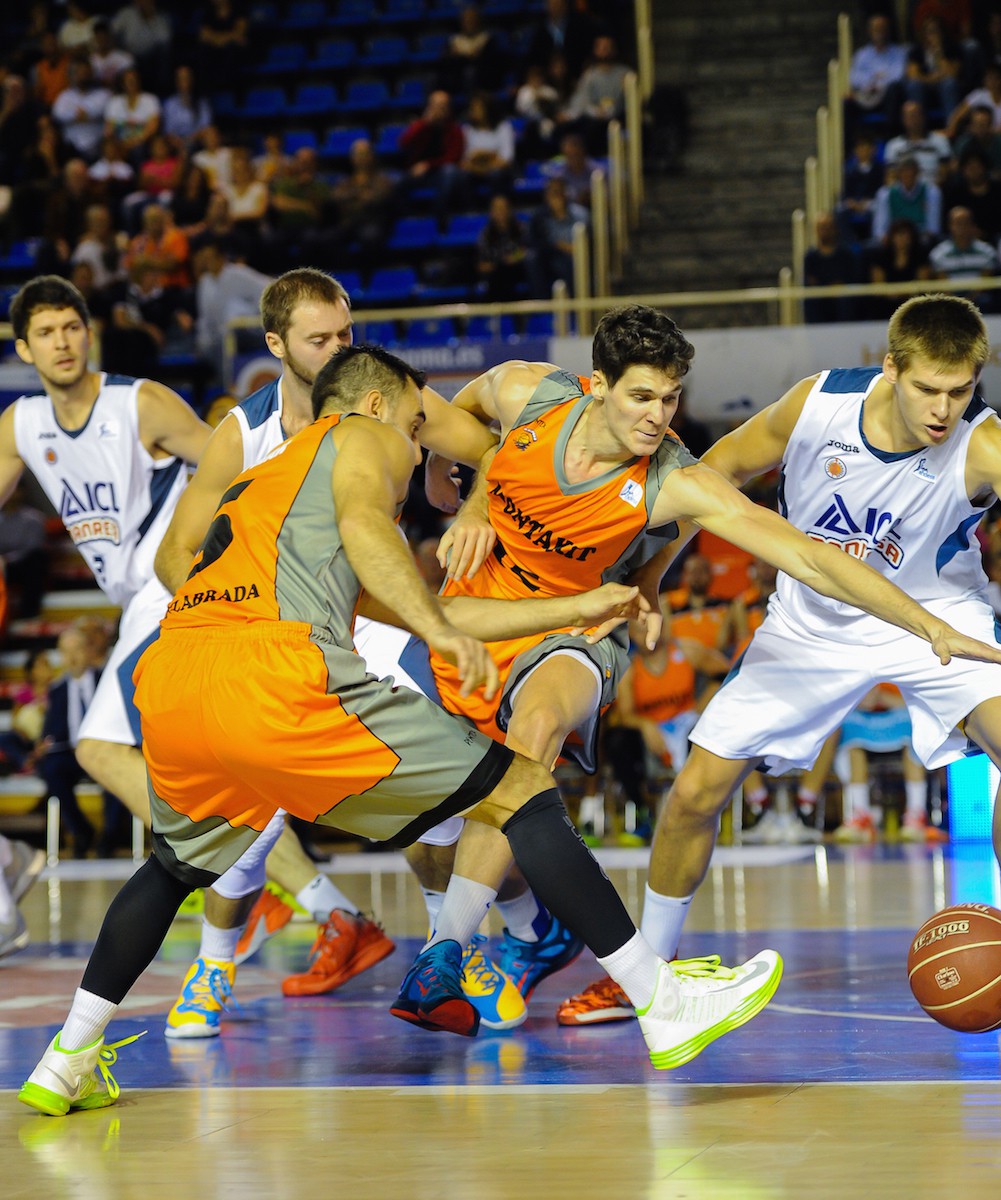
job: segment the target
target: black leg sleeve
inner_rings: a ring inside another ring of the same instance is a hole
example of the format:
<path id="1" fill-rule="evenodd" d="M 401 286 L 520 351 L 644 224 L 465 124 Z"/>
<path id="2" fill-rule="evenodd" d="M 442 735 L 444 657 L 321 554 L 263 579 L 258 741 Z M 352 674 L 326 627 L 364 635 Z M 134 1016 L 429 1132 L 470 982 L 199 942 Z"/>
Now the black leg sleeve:
<path id="1" fill-rule="evenodd" d="M 533 797 L 502 826 L 516 861 L 533 891 L 551 913 L 583 940 L 596 956 L 603 957 L 620 948 L 635 934 L 636 929 L 614 887 L 582 839 L 569 817 L 556 789 L 550 789 Z"/>
<path id="2" fill-rule="evenodd" d="M 121 1002 L 157 953 L 182 902 L 192 889 L 167 871 L 155 857 L 150 857 L 122 888 L 110 905 L 81 983 L 83 989 L 117 1004 Z"/>

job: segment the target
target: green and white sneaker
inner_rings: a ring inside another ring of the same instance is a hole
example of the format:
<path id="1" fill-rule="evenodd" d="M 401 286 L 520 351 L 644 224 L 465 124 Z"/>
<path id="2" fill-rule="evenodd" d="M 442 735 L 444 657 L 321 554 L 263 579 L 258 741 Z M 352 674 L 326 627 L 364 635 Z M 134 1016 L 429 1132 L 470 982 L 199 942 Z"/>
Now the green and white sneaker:
<path id="1" fill-rule="evenodd" d="M 115 1103 L 120 1093 L 120 1088 L 109 1069 L 117 1061 L 117 1049 L 138 1040 L 146 1031 L 106 1046 L 103 1037 L 86 1047 L 71 1051 L 64 1050 L 59 1043 L 61 1031 L 54 1038 L 31 1074 L 18 1093 L 18 1098 L 21 1102 L 50 1116 L 64 1116 L 72 1109 L 88 1110 L 107 1107 Z"/>
<path id="2" fill-rule="evenodd" d="M 713 1041 L 748 1021 L 764 1008 L 776 990 L 781 979 L 783 966 L 781 958 L 775 951 L 765 950 L 743 964 L 733 968 L 722 966 L 717 956 L 660 964 L 656 989 L 650 1005 L 636 1012 L 654 1067 L 661 1069 L 678 1067 L 694 1058 Z"/>

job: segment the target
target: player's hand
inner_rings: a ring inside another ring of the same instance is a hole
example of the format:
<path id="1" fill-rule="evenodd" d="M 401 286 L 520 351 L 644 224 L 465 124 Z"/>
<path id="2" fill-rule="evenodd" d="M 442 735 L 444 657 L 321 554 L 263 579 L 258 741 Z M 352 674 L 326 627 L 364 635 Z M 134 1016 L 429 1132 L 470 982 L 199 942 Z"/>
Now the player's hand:
<path id="1" fill-rule="evenodd" d="M 661 633 L 663 622 L 659 596 L 659 577 L 655 578 L 651 575 L 645 576 L 642 571 L 637 571 L 631 578 L 632 584 L 637 587 L 642 604 L 634 613 L 629 614 L 629 630 L 631 641 L 652 651 L 656 645 Z M 611 617 L 587 633 L 587 640 L 593 644 L 609 633 L 622 623 L 622 617 Z"/>
<path id="2" fill-rule="evenodd" d="M 471 577 L 479 570 L 492 550 L 496 541 L 496 534 L 487 520 L 464 509 L 446 531 L 440 540 L 437 551 L 437 561 L 446 571 L 446 579 L 458 579 L 464 576 Z"/>
<path id="3" fill-rule="evenodd" d="M 460 473 L 456 464 L 432 452 L 428 452 L 425 463 L 425 495 L 431 505 L 437 509 L 448 514 L 455 514 L 458 510 L 460 502 Z"/>
<path id="4" fill-rule="evenodd" d="M 435 630 L 426 639 L 432 650 L 456 667 L 462 683 L 460 693 L 464 698 L 478 688 L 482 688 L 486 701 L 493 700 L 499 687 L 499 676 L 497 668 L 484 643 L 473 637 L 463 634 L 453 627 L 446 624 Z"/>
<path id="5" fill-rule="evenodd" d="M 614 583 L 609 583 L 575 597 L 578 613 L 571 632 L 575 634 L 584 634 L 591 645 L 627 620 L 644 621 L 649 614 L 649 604 L 641 594 L 638 587 Z"/>
<path id="6" fill-rule="evenodd" d="M 931 638 L 932 648 L 944 666 L 954 657 L 992 663 L 1001 664 L 1001 645 L 994 643 L 985 643 L 961 633 L 942 621 L 942 629 Z"/>

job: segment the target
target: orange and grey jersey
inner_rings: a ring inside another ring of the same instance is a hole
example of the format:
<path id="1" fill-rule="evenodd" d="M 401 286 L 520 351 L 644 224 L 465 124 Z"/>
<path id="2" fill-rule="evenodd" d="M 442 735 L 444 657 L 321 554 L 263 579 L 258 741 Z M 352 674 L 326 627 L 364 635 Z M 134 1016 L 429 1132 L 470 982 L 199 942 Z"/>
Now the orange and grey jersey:
<path id="1" fill-rule="evenodd" d="M 545 377 L 501 444 L 488 471 L 489 518 L 498 538 L 494 554 L 472 580 L 447 585 L 446 594 L 474 585 L 477 593 L 510 598 L 570 594 L 622 579 L 653 554 L 655 546 L 648 542 L 648 525 L 654 502 L 667 475 L 674 469 L 697 461 L 678 440 L 669 436 L 653 456 L 633 459 L 593 479 L 571 484 L 565 472 L 564 459 L 569 438 L 591 401 L 586 381 L 558 370 Z M 652 535 L 668 540 L 677 534 L 673 523 Z"/>
<path id="2" fill-rule="evenodd" d="M 270 458 L 239 475 L 226 491 L 189 576 L 171 602 L 162 628 L 231 627 L 256 621 L 296 623 L 311 626 L 314 638 L 352 651 L 351 626 L 361 586 L 347 558 L 338 532 L 332 489 L 332 471 L 337 452 L 332 435 L 342 414 L 324 417 L 278 447 Z"/>

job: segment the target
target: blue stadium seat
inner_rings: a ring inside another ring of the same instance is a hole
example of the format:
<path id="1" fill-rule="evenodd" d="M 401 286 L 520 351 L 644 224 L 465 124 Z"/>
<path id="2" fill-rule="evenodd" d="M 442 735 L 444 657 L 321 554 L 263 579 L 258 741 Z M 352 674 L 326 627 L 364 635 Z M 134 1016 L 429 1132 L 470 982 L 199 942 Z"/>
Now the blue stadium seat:
<path id="1" fill-rule="evenodd" d="M 249 7 L 248 20 L 254 30 L 263 30 L 277 26 L 280 22 L 280 17 L 277 5 L 269 0 L 258 0 Z"/>
<path id="2" fill-rule="evenodd" d="M 555 318 L 553 313 L 532 313 L 527 318 L 525 330 L 526 337 L 541 338 L 553 337 L 555 333 Z"/>
<path id="3" fill-rule="evenodd" d="M 307 49 L 302 43 L 282 43 L 270 47 L 264 61 L 254 69 L 256 75 L 274 75 L 297 72 L 304 68 L 307 58 Z"/>
<path id="4" fill-rule="evenodd" d="M 357 114 L 371 114 L 392 107 L 392 98 L 386 83 L 382 81 L 363 81 L 357 80 L 348 84 L 343 102 L 340 107 L 342 112 Z"/>
<path id="5" fill-rule="evenodd" d="M 347 292 L 353 304 L 357 295 L 361 295 L 363 291 L 362 281 L 360 273 L 355 271 L 338 271 L 335 276 Z"/>
<path id="6" fill-rule="evenodd" d="M 363 321 L 355 328 L 355 343 L 375 344 L 385 347 L 391 347 L 399 344 L 399 337 L 395 321 L 367 321 Z"/>
<path id="7" fill-rule="evenodd" d="M 428 216 L 405 216 L 397 221 L 386 243 L 387 250 L 395 253 L 412 251 L 425 252 L 437 246 L 439 232 L 436 218 Z"/>
<path id="8" fill-rule="evenodd" d="M 317 70 L 330 70 L 347 68 L 353 65 L 357 57 L 357 49 L 353 41 L 345 38 L 332 38 L 321 41 L 317 46 L 315 55 L 310 64 L 310 69 Z"/>
<path id="9" fill-rule="evenodd" d="M 286 115 L 293 117 L 319 117 L 335 111 L 339 108 L 339 99 L 336 87 L 332 84 L 324 83 L 304 83 L 297 87 L 294 100 L 287 106 Z"/>
<path id="10" fill-rule="evenodd" d="M 373 147 L 377 155 L 382 158 L 394 158 L 399 152 L 399 139 L 407 124 L 403 123 L 390 123 L 380 127 Z"/>
<path id="11" fill-rule="evenodd" d="M 394 108 L 408 112 L 412 112 L 415 116 L 425 108 L 430 89 L 428 81 L 424 78 L 408 77 L 399 81 L 393 103 Z"/>
<path id="12" fill-rule="evenodd" d="M 495 316 L 476 316 L 469 318 L 465 332 L 466 339 L 480 341 L 505 340 L 516 335 L 517 330 L 514 318 L 509 315 L 497 315 Z"/>
<path id="13" fill-rule="evenodd" d="M 293 129 L 284 131 L 283 140 L 284 152 L 288 155 L 294 155 L 297 150 L 305 147 L 315 150 L 319 149 L 318 137 L 312 130 L 304 129 Z"/>
<path id="14" fill-rule="evenodd" d="M 486 214 L 476 213 L 474 214 L 455 214 L 449 218 L 448 224 L 444 232 L 440 235 L 439 242 L 441 247 L 457 249 L 468 248 L 475 246 L 480 233 L 487 223 L 488 218 Z"/>
<path id="15" fill-rule="evenodd" d="M 431 32 L 419 35 L 410 57 L 410 62 L 420 64 L 437 64 L 443 59 L 447 51 L 449 39 L 449 33 Z"/>
<path id="16" fill-rule="evenodd" d="M 0 256 L 0 272 L 30 272 L 34 270 L 40 241 L 38 238 L 11 241 L 7 252 Z"/>
<path id="17" fill-rule="evenodd" d="M 371 27 L 378 22 L 380 17 L 375 0 L 338 0 L 336 12 L 328 18 L 328 24 L 333 27 Z"/>
<path id="18" fill-rule="evenodd" d="M 237 110 L 237 115 L 243 119 L 249 120 L 273 117 L 284 112 L 287 104 L 287 98 L 283 89 L 276 86 L 250 88 L 247 92 L 243 106 Z"/>
<path id="19" fill-rule="evenodd" d="M 512 191 L 519 200 L 530 202 L 541 197 L 547 179 L 543 163 L 537 160 L 530 160 L 524 163 L 521 175 L 513 181 Z"/>
<path id="20" fill-rule="evenodd" d="M 419 24 L 426 20 L 427 15 L 424 0 L 385 0 L 384 9 L 382 20 L 386 26 L 398 26 Z"/>
<path id="21" fill-rule="evenodd" d="M 363 292 L 365 305 L 369 307 L 392 306 L 410 301 L 418 290 L 419 280 L 416 271 L 410 267 L 378 268 L 372 275 Z"/>
<path id="22" fill-rule="evenodd" d="M 367 128 L 360 126 L 334 127 L 329 129 L 319 151 L 321 157 L 325 159 L 345 160 L 348 156 L 353 143 L 360 139 L 367 139 L 369 135 Z"/>
<path id="23" fill-rule="evenodd" d="M 384 35 L 371 38 L 357 62 L 360 67 L 378 67 L 402 65 L 408 61 L 410 50 L 409 42 L 405 37 L 398 35 Z"/>
<path id="24" fill-rule="evenodd" d="M 327 5 L 321 0 L 293 0 L 282 23 L 286 29 L 307 30 L 322 28 L 327 22 Z"/>
<path id="25" fill-rule="evenodd" d="M 458 334 L 455 323 L 451 318 L 419 318 L 406 324 L 404 332 L 404 344 L 421 345 L 442 345 L 457 338 Z"/>

